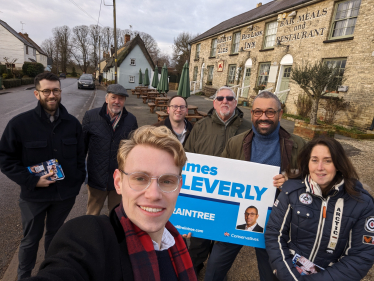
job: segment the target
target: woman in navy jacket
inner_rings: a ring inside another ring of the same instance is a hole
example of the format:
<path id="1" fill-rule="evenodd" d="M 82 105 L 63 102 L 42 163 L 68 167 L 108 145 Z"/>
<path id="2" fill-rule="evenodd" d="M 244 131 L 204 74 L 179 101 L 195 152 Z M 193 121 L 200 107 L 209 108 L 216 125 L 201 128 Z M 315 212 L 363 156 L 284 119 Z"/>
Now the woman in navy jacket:
<path id="1" fill-rule="evenodd" d="M 355 170 L 339 142 L 331 138 L 319 137 L 308 143 L 298 157 L 298 170 L 293 175 L 293 179 L 286 181 L 278 198 L 275 202 L 266 229 L 265 235 L 266 249 L 269 255 L 272 267 L 279 280 L 313 280 L 324 281 L 331 280 L 348 281 L 361 280 L 371 268 L 374 262 L 374 198 L 362 187 Z M 306 266 L 307 260 L 315 264 L 317 266 Z"/>

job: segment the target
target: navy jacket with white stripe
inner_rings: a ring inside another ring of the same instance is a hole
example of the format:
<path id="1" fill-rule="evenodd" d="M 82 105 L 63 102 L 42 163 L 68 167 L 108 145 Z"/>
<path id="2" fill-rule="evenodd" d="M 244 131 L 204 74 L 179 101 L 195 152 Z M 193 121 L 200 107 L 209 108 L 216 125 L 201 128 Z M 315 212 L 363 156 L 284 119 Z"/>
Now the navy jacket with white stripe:
<path id="1" fill-rule="evenodd" d="M 283 186 L 283 189 L 274 205 L 266 228 L 265 237 L 266 249 L 269 255 L 272 268 L 280 281 L 300 280 L 331 281 L 329 280 L 348 281 L 361 280 L 367 273 L 373 265 L 374 261 L 374 199 L 362 186 L 360 182 L 356 182 L 356 189 L 360 190 L 360 195 L 358 199 L 354 199 L 345 192 L 343 183 L 337 190 L 332 190 L 326 199 L 313 195 L 301 179 L 288 180 Z M 305 257 L 319 266 L 325 269 L 319 273 L 301 276 L 291 261 L 295 253 Z M 334 250 L 329 247 L 332 237 L 338 241 Z M 308 200 L 300 199 L 300 195 L 309 193 Z M 326 207 L 325 219 L 323 215 L 323 207 L 324 203 Z M 340 230 L 336 232 L 336 226 L 340 226 Z M 339 206 L 344 210 L 340 213 Z"/>

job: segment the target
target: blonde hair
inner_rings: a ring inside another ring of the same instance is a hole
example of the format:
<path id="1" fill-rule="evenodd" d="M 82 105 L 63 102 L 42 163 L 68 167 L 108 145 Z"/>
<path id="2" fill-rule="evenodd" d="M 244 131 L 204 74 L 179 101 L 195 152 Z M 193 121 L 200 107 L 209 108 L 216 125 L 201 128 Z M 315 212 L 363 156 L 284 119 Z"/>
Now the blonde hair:
<path id="1" fill-rule="evenodd" d="M 139 128 L 131 134 L 129 140 L 122 140 L 120 143 L 117 155 L 118 167 L 123 170 L 128 155 L 133 148 L 137 145 L 144 145 L 149 146 L 165 151 L 173 156 L 175 165 L 180 168 L 180 174 L 187 160 L 185 152 L 182 145 L 173 133 L 165 126 L 156 127 L 147 125 Z"/>

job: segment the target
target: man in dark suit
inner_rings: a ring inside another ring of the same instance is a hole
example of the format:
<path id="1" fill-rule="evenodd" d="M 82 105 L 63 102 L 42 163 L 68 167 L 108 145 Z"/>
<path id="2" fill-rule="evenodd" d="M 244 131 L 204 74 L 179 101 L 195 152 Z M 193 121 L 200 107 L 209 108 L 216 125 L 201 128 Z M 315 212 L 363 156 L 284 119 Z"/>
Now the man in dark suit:
<path id="1" fill-rule="evenodd" d="M 258 211 L 258 209 L 254 206 L 249 206 L 244 213 L 245 217 L 246 224 L 239 225 L 238 224 L 236 228 L 242 230 L 257 232 L 263 233 L 263 227 L 262 227 L 257 224 L 257 220 L 259 216 Z"/>

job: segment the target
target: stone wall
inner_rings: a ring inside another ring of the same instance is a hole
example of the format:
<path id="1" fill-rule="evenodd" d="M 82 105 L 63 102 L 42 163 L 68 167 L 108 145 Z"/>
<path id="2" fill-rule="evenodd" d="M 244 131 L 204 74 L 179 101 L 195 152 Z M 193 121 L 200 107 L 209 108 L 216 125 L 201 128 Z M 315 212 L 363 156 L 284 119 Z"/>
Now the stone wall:
<path id="1" fill-rule="evenodd" d="M 250 87 L 247 98 L 257 94 L 253 89 L 257 83 L 260 63 L 269 62 L 272 67 L 270 72 L 274 77 L 273 81 L 267 83 L 266 88 L 272 88 L 272 92 L 279 91 L 283 67 L 280 62 L 287 55 L 292 57 L 293 62 L 292 67 L 326 59 L 343 58 L 347 59 L 344 75 L 345 79 L 344 85 L 349 87 L 348 92 L 341 92 L 336 94 L 351 103 L 350 108 L 343 112 L 339 112 L 335 122 L 346 126 L 369 127 L 374 116 L 373 106 L 374 102 L 374 35 L 372 28 L 374 21 L 374 0 L 362 0 L 353 36 L 347 40 L 332 40 L 330 28 L 333 21 L 335 2 L 331 0 L 326 0 L 294 10 L 298 13 L 294 18 L 286 17 L 279 20 L 276 36 L 281 45 L 268 49 L 263 49 L 266 27 L 266 23 L 278 20 L 278 15 L 271 19 L 264 21 L 250 23 L 246 26 L 209 38 L 197 43 L 201 45 L 199 59 L 195 58 L 196 50 L 196 43 L 191 46 L 190 77 L 192 81 L 194 67 L 198 66 L 197 85 L 200 85 L 202 66 L 203 68 L 203 79 L 202 88 L 206 85 L 208 73 L 208 66 L 214 66 L 212 87 L 217 88 L 227 84 L 228 78 L 229 65 L 236 65 L 236 75 L 234 85 L 242 86 L 248 59 L 252 60 Z M 296 107 L 295 102 L 299 94 L 303 92 L 295 83 L 289 83 L 290 91 L 286 100 L 287 113 L 296 114 Z M 231 49 L 234 33 L 241 31 L 241 37 L 238 54 L 231 54 Z M 215 57 L 210 57 L 212 39 L 218 38 L 217 53 Z M 219 62 L 224 64 L 222 72 L 217 71 Z M 324 110 L 320 106 L 318 116 L 324 116 Z"/>

